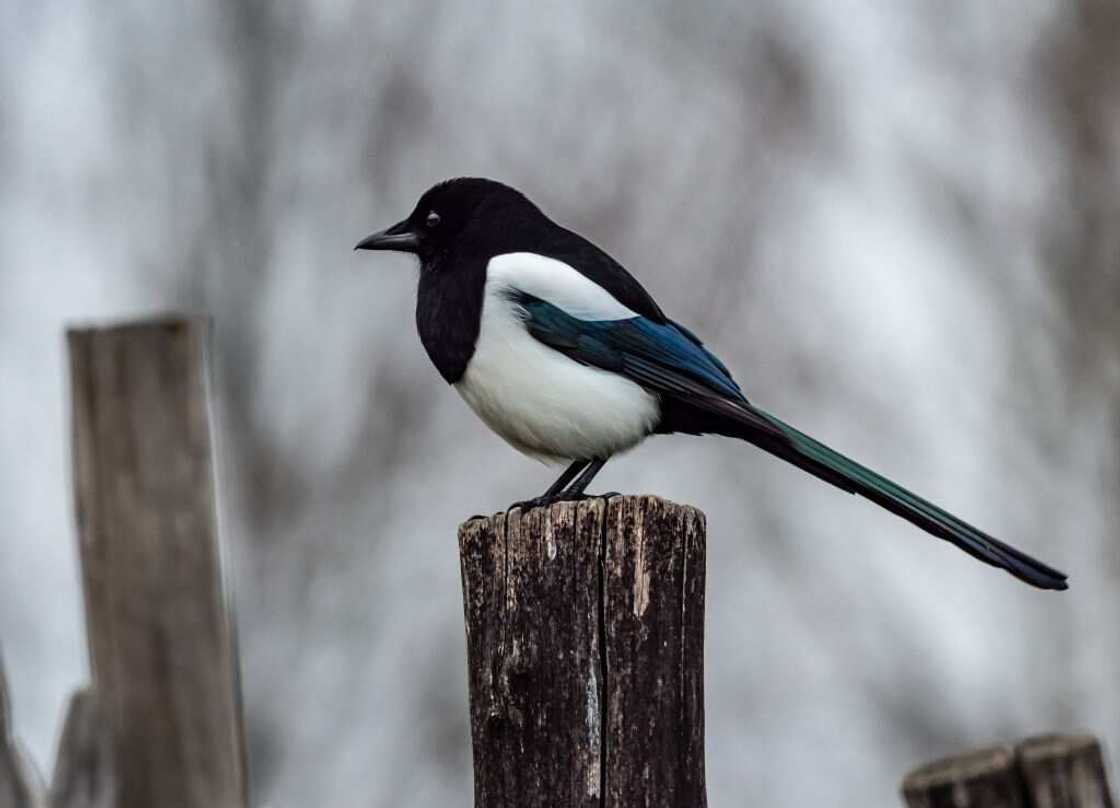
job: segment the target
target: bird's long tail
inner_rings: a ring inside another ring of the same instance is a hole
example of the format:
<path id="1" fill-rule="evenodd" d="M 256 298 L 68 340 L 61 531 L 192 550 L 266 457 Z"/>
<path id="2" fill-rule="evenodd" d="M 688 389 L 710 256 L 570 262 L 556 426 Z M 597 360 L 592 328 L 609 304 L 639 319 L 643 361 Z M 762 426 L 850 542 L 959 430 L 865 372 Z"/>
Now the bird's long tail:
<path id="1" fill-rule="evenodd" d="M 1066 575 L 981 531 L 933 504 L 752 405 L 744 404 L 741 418 L 732 415 L 729 433 L 752 443 L 767 451 L 840 488 L 863 496 L 930 533 L 948 541 L 985 563 L 1004 569 L 1024 582 L 1043 589 L 1063 590 L 1067 588 Z M 759 428 L 760 422 L 773 426 L 773 430 Z"/>

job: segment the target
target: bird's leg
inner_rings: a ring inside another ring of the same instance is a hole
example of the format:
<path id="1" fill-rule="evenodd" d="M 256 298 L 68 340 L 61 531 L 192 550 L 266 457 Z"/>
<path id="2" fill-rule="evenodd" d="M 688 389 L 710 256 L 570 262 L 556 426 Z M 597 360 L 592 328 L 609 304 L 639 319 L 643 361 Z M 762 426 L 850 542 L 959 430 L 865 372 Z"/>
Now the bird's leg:
<path id="1" fill-rule="evenodd" d="M 607 462 L 607 458 L 596 458 L 589 463 L 575 480 L 564 491 L 562 495 L 564 499 L 578 499 L 583 498 L 585 490 L 590 483 Z"/>
<path id="2" fill-rule="evenodd" d="M 564 491 L 581 470 L 588 466 L 591 461 L 583 460 L 576 460 L 568 467 L 540 498 L 544 500 L 549 500 L 556 497 Z"/>
<path id="3" fill-rule="evenodd" d="M 517 507 L 524 509 L 550 504 L 564 498 L 565 489 L 568 485 L 591 461 L 585 460 L 575 460 L 542 495 L 529 500 L 517 502 L 510 506 L 507 511 Z"/>

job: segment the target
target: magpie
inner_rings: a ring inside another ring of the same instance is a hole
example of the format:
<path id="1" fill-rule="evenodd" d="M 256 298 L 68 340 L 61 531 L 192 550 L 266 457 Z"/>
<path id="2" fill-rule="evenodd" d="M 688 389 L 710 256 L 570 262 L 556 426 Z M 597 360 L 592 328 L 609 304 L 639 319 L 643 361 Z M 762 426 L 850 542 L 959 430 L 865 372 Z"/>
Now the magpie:
<path id="1" fill-rule="evenodd" d="M 654 433 L 714 434 L 742 439 L 845 491 L 858 494 L 983 561 L 1042 589 L 1067 589 L 1066 576 L 835 451 L 749 402 L 725 365 L 690 330 L 669 318 L 639 282 L 611 256 L 583 237 L 557 224 L 518 190 L 489 179 L 457 177 L 426 190 L 407 219 L 360 241 L 354 249 L 399 251 L 416 255 L 420 260 L 416 322 L 422 344 L 439 373 L 490 428 L 520 452 L 544 461 L 568 463 L 567 468 L 545 493 L 523 505 L 582 498 L 590 482 L 613 455 L 630 449 Z"/>

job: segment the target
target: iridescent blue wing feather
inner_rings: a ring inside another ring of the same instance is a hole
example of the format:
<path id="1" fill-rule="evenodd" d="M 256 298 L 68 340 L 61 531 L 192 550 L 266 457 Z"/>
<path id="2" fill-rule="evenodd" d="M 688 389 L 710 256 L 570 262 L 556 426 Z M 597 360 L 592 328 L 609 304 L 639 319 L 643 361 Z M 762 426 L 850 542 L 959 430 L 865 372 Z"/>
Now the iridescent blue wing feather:
<path id="1" fill-rule="evenodd" d="M 1040 588 L 1066 589 L 1066 575 L 980 530 L 749 403 L 725 366 L 688 331 L 668 320 L 660 323 L 642 316 L 619 320 L 593 321 L 579 320 L 551 303 L 514 291 L 510 297 L 520 305 L 529 334 L 580 363 L 619 374 L 661 396 L 663 412 L 675 408 L 678 419 L 683 412 L 692 426 L 684 431 L 715 432 L 744 439 L 844 490 L 861 495 L 987 563 L 1005 569 L 1022 580 Z"/>

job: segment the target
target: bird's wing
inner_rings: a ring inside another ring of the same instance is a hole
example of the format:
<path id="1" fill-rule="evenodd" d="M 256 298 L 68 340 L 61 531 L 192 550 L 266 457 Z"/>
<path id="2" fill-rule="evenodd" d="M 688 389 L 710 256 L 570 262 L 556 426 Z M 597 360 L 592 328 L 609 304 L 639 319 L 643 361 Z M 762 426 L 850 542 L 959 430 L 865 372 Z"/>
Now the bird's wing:
<path id="1" fill-rule="evenodd" d="M 577 361 L 624 376 L 662 397 L 663 417 L 666 405 L 678 402 L 709 417 L 697 431 L 712 431 L 743 439 L 848 492 L 859 494 L 991 565 L 1003 568 L 1022 580 L 1042 589 L 1066 589 L 1066 575 L 984 532 L 750 404 L 720 362 L 690 334 L 670 321 L 661 324 L 640 316 L 619 320 L 582 320 L 551 303 L 516 290 L 509 295 L 523 313 L 526 328 L 533 337 Z"/>
<path id="2" fill-rule="evenodd" d="M 527 330 L 534 338 L 580 363 L 618 374 L 665 398 L 681 402 L 716 415 L 733 415 L 738 422 L 749 420 L 763 433 L 785 441 L 785 435 L 766 419 L 757 416 L 725 366 L 690 332 L 670 321 L 660 323 L 643 316 L 604 320 L 583 319 L 552 303 L 523 290 L 511 289 L 506 293 L 520 310 Z"/>

